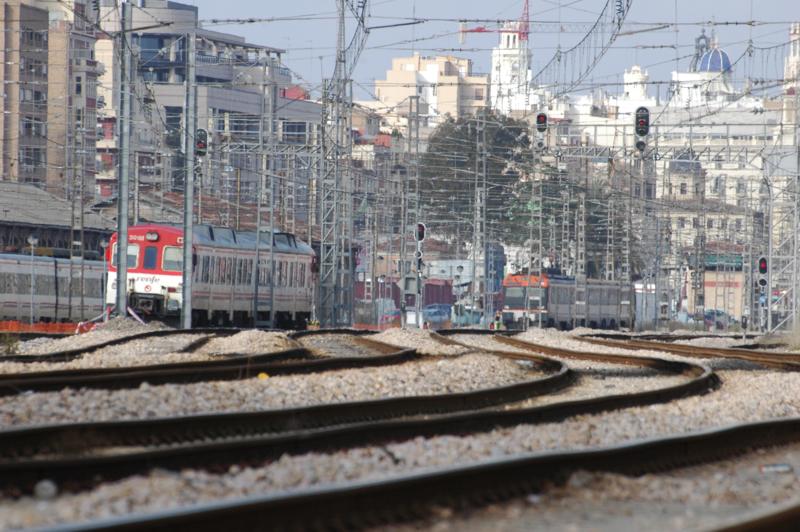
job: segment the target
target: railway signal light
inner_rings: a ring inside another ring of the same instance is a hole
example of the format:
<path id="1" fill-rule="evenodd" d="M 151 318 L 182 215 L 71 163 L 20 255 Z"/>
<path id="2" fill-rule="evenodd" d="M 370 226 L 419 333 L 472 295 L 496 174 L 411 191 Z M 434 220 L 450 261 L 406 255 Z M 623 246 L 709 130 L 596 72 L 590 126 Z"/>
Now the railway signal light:
<path id="1" fill-rule="evenodd" d="M 650 122 L 650 114 L 649 110 L 645 107 L 638 107 L 635 112 L 635 134 L 641 137 L 647 136 L 649 132 Z"/>
<path id="2" fill-rule="evenodd" d="M 201 157 L 206 155 L 208 146 L 208 132 L 204 129 L 197 129 L 195 137 L 195 155 Z"/>
<path id="3" fill-rule="evenodd" d="M 765 275 L 767 273 L 768 269 L 768 263 L 767 258 L 763 256 L 759 258 L 758 263 L 758 270 L 759 274 Z"/>
<path id="4" fill-rule="evenodd" d="M 415 235 L 415 240 L 418 242 L 423 242 L 425 239 L 426 227 L 424 223 L 418 223 L 416 224 Z"/>
<path id="5" fill-rule="evenodd" d="M 547 121 L 547 115 L 544 113 L 539 113 L 536 117 L 536 128 L 538 132 L 543 133 L 546 131 L 548 126 Z"/>

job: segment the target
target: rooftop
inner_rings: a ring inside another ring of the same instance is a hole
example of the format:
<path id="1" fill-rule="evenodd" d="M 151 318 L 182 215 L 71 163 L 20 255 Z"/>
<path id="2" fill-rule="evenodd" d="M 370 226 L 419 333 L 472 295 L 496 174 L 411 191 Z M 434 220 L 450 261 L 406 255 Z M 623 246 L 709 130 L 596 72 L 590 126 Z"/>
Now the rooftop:
<path id="1" fill-rule="evenodd" d="M 72 207 L 71 202 L 55 196 L 33 185 L 6 181 L 0 181 L 0 223 L 8 224 L 59 227 L 71 227 Z M 86 212 L 84 216 L 84 226 L 88 229 L 114 230 L 115 226 L 113 221 L 93 213 Z"/>

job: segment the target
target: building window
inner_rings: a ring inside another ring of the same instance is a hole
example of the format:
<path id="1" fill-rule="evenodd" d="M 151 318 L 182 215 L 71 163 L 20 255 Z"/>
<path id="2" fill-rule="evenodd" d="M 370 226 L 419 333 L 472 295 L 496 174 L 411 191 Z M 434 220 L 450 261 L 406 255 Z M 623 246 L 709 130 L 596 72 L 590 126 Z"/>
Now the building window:
<path id="1" fill-rule="evenodd" d="M 699 220 L 696 216 L 694 219 L 693 217 L 692 224 L 693 228 L 699 228 Z"/>
<path id="2" fill-rule="evenodd" d="M 295 144 L 304 144 L 306 140 L 307 123 L 303 122 L 283 122 L 283 134 L 285 142 Z"/>
<path id="3" fill-rule="evenodd" d="M 684 217 L 680 217 L 678 220 L 678 226 L 681 230 L 682 229 L 686 227 L 686 220 Z"/>
<path id="4" fill-rule="evenodd" d="M 740 231 L 742 228 L 742 221 L 741 219 L 737 219 L 735 222 L 735 227 L 736 231 Z"/>
<path id="5" fill-rule="evenodd" d="M 708 219 L 707 222 L 707 228 L 709 229 L 713 229 L 714 226 L 713 219 Z"/>
<path id="6" fill-rule="evenodd" d="M 682 195 L 686 195 L 687 193 L 687 184 L 685 183 L 681 183 L 680 186 L 680 194 Z"/>
<path id="7" fill-rule="evenodd" d="M 746 183 L 744 179 L 739 179 L 737 183 L 736 192 L 740 195 L 745 195 L 746 193 Z"/>
<path id="8" fill-rule="evenodd" d="M 82 94 L 82 77 L 77 75 L 75 83 L 75 94 L 78 95 Z"/>
<path id="9" fill-rule="evenodd" d="M 479 101 L 483 101 L 484 99 L 484 89 L 483 87 L 479 87 L 475 89 L 474 98 L 475 100 Z"/>
<path id="10" fill-rule="evenodd" d="M 728 226 L 727 219 L 722 219 L 720 222 L 720 228 L 723 230 L 727 229 L 727 224 Z"/>

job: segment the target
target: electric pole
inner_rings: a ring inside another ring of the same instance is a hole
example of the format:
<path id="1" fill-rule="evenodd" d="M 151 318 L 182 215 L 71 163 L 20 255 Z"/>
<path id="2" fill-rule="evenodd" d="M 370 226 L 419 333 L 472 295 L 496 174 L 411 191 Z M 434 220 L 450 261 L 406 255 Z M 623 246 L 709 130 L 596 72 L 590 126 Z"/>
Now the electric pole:
<path id="1" fill-rule="evenodd" d="M 187 44 L 186 73 L 185 78 L 184 137 L 185 175 L 184 180 L 183 259 L 181 320 L 183 329 L 190 329 L 192 325 L 192 285 L 193 263 L 193 209 L 195 162 L 196 106 L 195 59 L 195 33 L 186 34 Z"/>
<path id="2" fill-rule="evenodd" d="M 117 266 L 116 289 L 116 315 L 121 316 L 127 316 L 127 259 L 128 237 L 128 210 L 129 176 L 131 104 L 132 89 L 131 72 L 131 63 L 132 59 L 127 49 L 127 32 L 130 28 L 132 13 L 132 4 L 124 1 L 121 5 L 121 28 L 118 45 L 120 72 L 120 90 L 119 94 L 120 104 L 119 127 L 118 136 L 119 140 L 118 175 L 117 222 L 117 247 L 116 260 Z"/>

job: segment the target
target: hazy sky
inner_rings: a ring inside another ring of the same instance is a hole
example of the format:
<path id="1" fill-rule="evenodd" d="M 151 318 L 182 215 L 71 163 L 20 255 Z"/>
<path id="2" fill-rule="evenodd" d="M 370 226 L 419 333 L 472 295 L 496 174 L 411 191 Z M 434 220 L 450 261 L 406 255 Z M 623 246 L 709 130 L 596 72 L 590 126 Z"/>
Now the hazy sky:
<path id="1" fill-rule="evenodd" d="M 750 36 L 758 47 L 788 41 L 789 21 L 800 21 L 800 0 L 634 0 L 627 22 L 672 23 L 677 19 L 680 25 L 664 29 L 620 37 L 593 73 L 593 81 L 620 81 L 623 69 L 637 63 L 648 69 L 652 79 L 667 80 L 676 66 L 676 39 L 679 56 L 690 55 L 694 49 L 694 40 L 704 23 L 716 22 L 716 33 L 721 45 L 733 59 L 743 53 Z M 374 79 L 384 77 L 393 57 L 409 55 L 415 50 L 424 55 L 451 54 L 473 59 L 475 72 L 489 72 L 491 49 L 498 41 L 498 33 L 470 34 L 463 45 L 458 42 L 459 19 L 517 19 L 521 13 L 524 0 L 370 0 L 372 18 L 368 25 L 375 26 L 403 22 L 406 17 L 454 19 L 372 31 L 355 71 L 357 97 L 362 98 L 372 89 Z M 336 0 L 318 0 L 266 1 L 262 0 L 181 0 L 199 6 L 201 19 L 295 17 L 299 20 L 229 25 L 204 24 L 207 28 L 243 35 L 251 42 L 287 49 L 284 62 L 312 88 L 316 88 L 322 77 L 331 75 L 336 41 Z M 552 57 L 559 42 L 563 49 L 579 42 L 608 0 L 531 0 L 531 43 L 535 69 Z M 641 30 L 652 26 L 627 24 L 622 32 Z M 480 22 L 466 25 L 496 28 L 499 24 Z M 754 19 L 765 24 L 752 27 L 741 24 Z M 680 59 L 680 69 L 686 69 L 689 59 Z M 639 46 L 664 46 L 645 49 Z"/>

